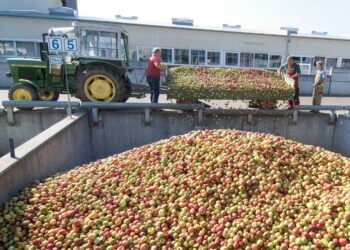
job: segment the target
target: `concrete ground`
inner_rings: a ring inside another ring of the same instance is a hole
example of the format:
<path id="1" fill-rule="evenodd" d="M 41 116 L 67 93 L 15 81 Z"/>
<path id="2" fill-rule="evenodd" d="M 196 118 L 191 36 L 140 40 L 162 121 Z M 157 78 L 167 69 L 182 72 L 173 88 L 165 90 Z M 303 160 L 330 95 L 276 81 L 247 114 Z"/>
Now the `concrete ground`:
<path id="1" fill-rule="evenodd" d="M 217 100 L 213 101 L 212 100 L 203 102 L 210 104 L 213 108 L 245 108 L 248 106 L 248 102 L 241 101 L 221 100 Z M 350 105 L 350 97 L 323 97 L 322 102 L 323 105 Z M 145 96 L 147 97 L 138 99 L 139 98 L 130 98 L 127 102 L 132 102 L 145 103 L 150 102 L 149 94 Z M 312 105 L 312 97 L 308 96 L 302 96 L 301 99 L 301 105 Z M 0 101 L 4 100 L 8 100 L 8 90 L 0 90 Z M 175 100 L 167 100 L 166 95 L 162 94 L 160 97 L 159 101 L 163 103 L 175 103 Z M 67 95 L 61 95 L 59 100 L 63 101 L 67 101 Z M 285 109 L 286 105 L 282 103 L 278 106 Z M 74 97 L 70 99 L 73 101 L 80 101 Z M 0 109 L 2 106 L 0 104 Z"/>

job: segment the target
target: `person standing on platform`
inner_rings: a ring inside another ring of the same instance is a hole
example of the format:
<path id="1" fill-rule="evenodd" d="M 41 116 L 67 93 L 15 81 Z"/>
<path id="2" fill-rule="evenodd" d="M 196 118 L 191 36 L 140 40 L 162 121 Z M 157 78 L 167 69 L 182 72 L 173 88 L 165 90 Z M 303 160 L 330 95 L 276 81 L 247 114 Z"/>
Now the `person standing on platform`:
<path id="1" fill-rule="evenodd" d="M 313 90 L 312 97 L 313 97 L 312 102 L 313 105 L 320 105 L 321 103 L 323 92 L 324 86 L 327 80 L 327 75 L 324 69 L 324 64 L 321 60 L 316 63 L 317 71 L 315 78 L 315 81 L 313 86 Z M 311 110 L 311 112 L 320 112 L 317 110 Z"/>
<path id="2" fill-rule="evenodd" d="M 161 71 L 165 71 L 168 69 L 168 65 L 161 64 L 161 49 L 159 48 L 154 48 L 152 54 L 153 55 L 149 58 L 148 65 L 146 72 L 147 82 L 149 84 L 151 91 L 151 102 L 154 103 L 158 103 L 159 94 L 160 92 L 160 77 Z"/>
<path id="3" fill-rule="evenodd" d="M 300 66 L 295 62 L 293 57 L 291 56 L 289 56 L 287 60 L 287 63 L 284 64 L 280 67 L 279 72 L 280 74 L 283 73 L 294 80 L 294 96 L 293 100 L 289 100 L 288 103 L 288 109 L 293 109 L 294 107 L 294 105 L 298 105 L 300 104 L 299 93 L 299 77 L 301 73 Z"/>

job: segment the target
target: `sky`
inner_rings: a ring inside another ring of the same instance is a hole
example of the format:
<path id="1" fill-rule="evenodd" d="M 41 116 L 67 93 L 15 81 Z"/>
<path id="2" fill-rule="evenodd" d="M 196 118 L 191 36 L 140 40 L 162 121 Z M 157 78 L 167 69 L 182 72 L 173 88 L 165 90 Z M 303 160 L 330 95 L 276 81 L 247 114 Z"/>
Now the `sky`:
<path id="1" fill-rule="evenodd" d="M 78 11 L 80 16 L 90 16 L 115 20 L 115 15 L 130 16 L 138 16 L 139 22 L 146 22 L 170 24 L 172 17 L 183 17 L 194 19 L 194 26 L 222 27 L 223 23 L 234 25 L 241 25 L 243 29 L 266 31 L 279 31 L 281 26 L 291 26 L 299 28 L 299 33 L 309 34 L 314 30 L 320 32 L 326 31 L 329 35 L 346 36 L 350 36 L 350 27 L 349 23 L 350 7 L 350 0 L 170 0 L 89 0 L 78 0 Z"/>

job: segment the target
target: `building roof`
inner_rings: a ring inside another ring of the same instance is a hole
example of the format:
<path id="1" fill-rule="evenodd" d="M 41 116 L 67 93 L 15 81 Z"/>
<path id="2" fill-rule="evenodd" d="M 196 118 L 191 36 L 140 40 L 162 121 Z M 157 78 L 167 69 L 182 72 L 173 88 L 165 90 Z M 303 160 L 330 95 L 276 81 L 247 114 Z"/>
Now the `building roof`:
<path id="1" fill-rule="evenodd" d="M 253 34 L 262 35 L 281 36 L 286 37 L 287 35 L 285 31 L 280 30 L 262 31 L 245 29 L 237 28 L 215 27 L 195 26 L 177 25 L 171 24 L 153 23 L 141 22 L 137 20 L 117 20 L 117 23 L 122 24 L 127 24 L 145 26 L 163 27 L 167 28 L 186 29 L 195 30 L 214 31 L 225 32 L 238 33 Z M 350 37 L 342 36 L 321 35 L 315 34 L 307 34 L 299 33 L 297 34 L 291 34 L 291 36 L 296 37 L 307 38 L 324 39 L 343 40 L 350 41 Z"/>
<path id="2" fill-rule="evenodd" d="M 285 32 L 277 30 L 278 31 L 264 31 L 266 32 L 261 31 L 244 29 L 239 28 L 219 27 L 198 26 L 194 25 L 193 26 L 185 25 L 169 24 L 163 23 L 159 23 L 141 22 L 137 20 L 130 20 L 118 19 L 116 22 L 120 24 L 126 24 L 135 25 L 146 26 L 161 27 L 165 28 L 184 29 L 196 30 L 211 31 L 227 32 L 232 33 L 241 33 L 252 34 L 263 35 L 282 36 L 286 36 Z"/>
<path id="3" fill-rule="evenodd" d="M 70 16 L 52 15 L 45 13 L 41 13 L 37 11 L 33 10 L 24 11 L 22 10 L 0 10 L 0 16 L 25 17 L 33 18 L 50 19 L 59 19 L 77 21 L 99 22 L 111 24 L 125 24 L 132 25 L 158 27 L 180 29 L 198 30 L 209 31 L 213 31 L 235 33 L 251 34 L 262 35 L 277 36 L 286 37 L 287 35 L 284 31 L 280 30 L 268 31 L 261 31 L 244 29 L 217 27 L 191 26 L 171 24 L 157 23 L 141 22 L 138 20 L 128 20 L 120 19 L 114 20 L 95 17 L 75 16 Z M 322 39 L 341 40 L 350 41 L 350 37 L 342 36 L 319 35 L 315 34 L 304 34 L 300 33 L 298 34 L 292 34 L 293 37 L 307 38 L 316 39 Z"/>
<path id="4" fill-rule="evenodd" d="M 41 13 L 37 11 L 33 10 L 24 11 L 20 10 L 0 10 L 0 16 L 24 17 L 34 18 L 49 19 L 59 19 L 77 21 L 84 21 L 97 22 L 112 23 L 116 23 L 116 21 L 101 18 L 95 17 L 76 16 L 56 15 L 51 15 L 47 13 Z"/>

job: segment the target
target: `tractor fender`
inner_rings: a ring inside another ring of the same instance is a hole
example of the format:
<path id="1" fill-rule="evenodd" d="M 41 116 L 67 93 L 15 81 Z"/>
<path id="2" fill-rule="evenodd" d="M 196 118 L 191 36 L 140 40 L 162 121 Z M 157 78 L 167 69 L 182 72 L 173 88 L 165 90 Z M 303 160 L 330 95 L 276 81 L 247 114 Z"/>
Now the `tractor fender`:
<path id="1" fill-rule="evenodd" d="M 17 83 L 14 84 L 14 86 L 19 85 L 17 84 L 22 84 L 34 87 L 36 90 L 37 91 L 39 92 L 40 90 L 37 85 L 32 82 L 32 81 L 25 79 L 19 79 Z"/>
<path id="2" fill-rule="evenodd" d="M 120 66 L 108 63 L 102 62 L 93 62 L 95 63 L 81 64 L 79 66 L 76 71 L 76 75 L 78 78 L 80 74 L 83 74 L 86 69 L 91 68 L 96 68 L 100 67 L 108 69 L 106 68 L 108 68 L 117 73 L 120 75 L 124 75 L 125 73 L 125 69 L 124 69 Z"/>

